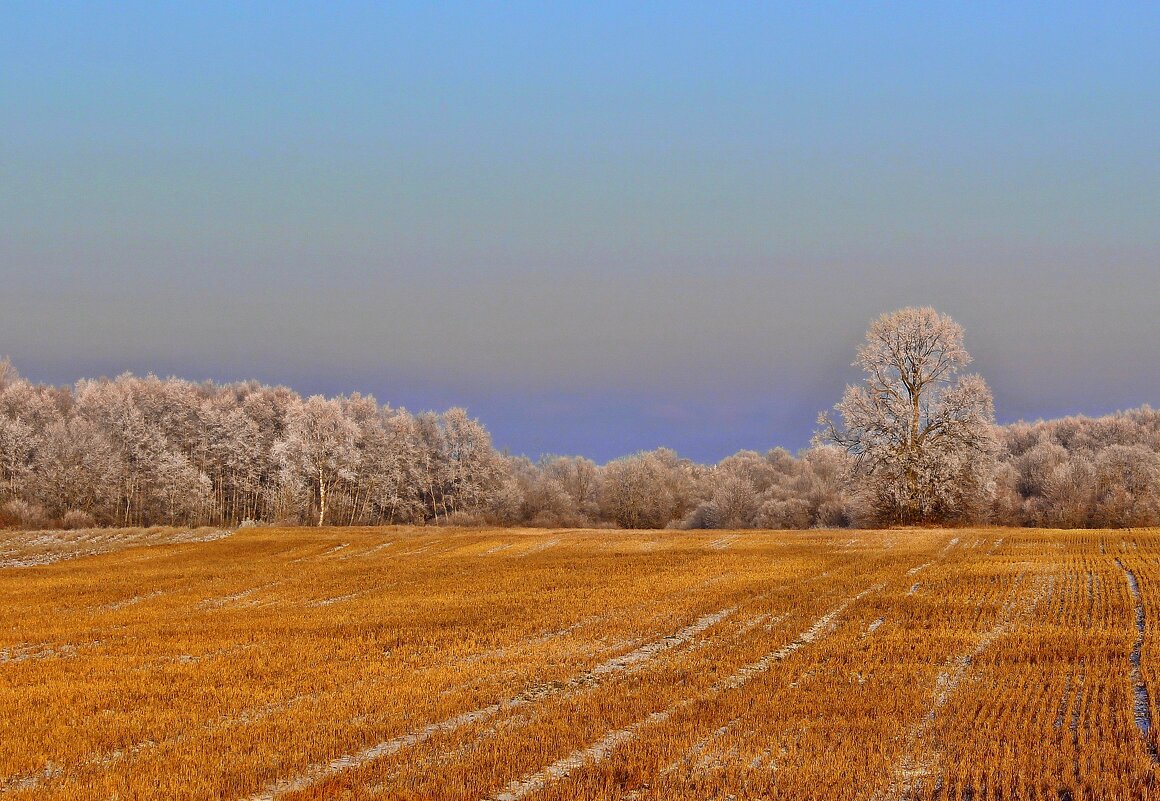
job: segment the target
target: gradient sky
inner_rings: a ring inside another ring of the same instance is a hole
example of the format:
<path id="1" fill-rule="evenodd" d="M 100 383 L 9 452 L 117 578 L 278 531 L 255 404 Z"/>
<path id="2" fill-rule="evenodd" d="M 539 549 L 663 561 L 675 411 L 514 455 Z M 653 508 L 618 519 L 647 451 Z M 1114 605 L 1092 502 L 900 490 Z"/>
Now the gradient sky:
<path id="1" fill-rule="evenodd" d="M 1160 8 L 1157 4 L 704 4 L 58 3 L 28 1 L 0 5 L 0 347 L 29 378 L 57 383 L 120 371 L 285 383 L 305 393 L 362 391 L 413 410 L 463 404 L 490 427 L 497 446 L 525 453 L 582 453 L 600 460 L 660 444 L 709 462 L 741 448 L 806 445 L 818 410 L 831 406 L 857 374 L 849 365 L 870 318 L 908 304 L 930 304 L 958 319 L 1003 420 L 1160 404 Z"/>

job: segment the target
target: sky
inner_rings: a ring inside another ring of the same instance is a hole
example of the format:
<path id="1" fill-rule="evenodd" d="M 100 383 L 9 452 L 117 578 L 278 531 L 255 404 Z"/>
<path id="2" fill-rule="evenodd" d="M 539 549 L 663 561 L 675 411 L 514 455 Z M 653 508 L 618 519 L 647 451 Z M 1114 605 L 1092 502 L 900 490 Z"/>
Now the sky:
<path id="1" fill-rule="evenodd" d="M 740 450 L 807 446 L 817 418 L 859 374 L 849 365 L 870 319 L 906 305 L 931 305 L 963 324 L 974 368 L 992 385 L 1000 422 L 1160 404 L 1160 6 L 1153 3 L 957 3 L 524 3 L 25 3 L 0 4 L 0 348 L 28 378 L 55 383 L 124 372 L 288 384 L 303 393 L 363 393 L 415 410 L 463 405 L 513 454 L 580 453 L 599 460 L 664 445 L 703 462 Z"/>

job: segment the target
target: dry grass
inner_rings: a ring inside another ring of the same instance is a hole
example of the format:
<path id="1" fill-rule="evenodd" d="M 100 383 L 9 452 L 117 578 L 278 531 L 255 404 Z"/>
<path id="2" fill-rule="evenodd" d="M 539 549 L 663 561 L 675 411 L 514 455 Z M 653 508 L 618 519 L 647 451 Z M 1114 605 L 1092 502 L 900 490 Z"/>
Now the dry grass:
<path id="1" fill-rule="evenodd" d="M 1160 531 L 959 530 L 955 531 L 670 532 L 257 528 L 218 538 L 210 531 L 107 532 L 8 535 L 0 543 L 7 566 L 0 571 L 0 792 L 4 799 L 681 799 L 690 798 L 861 799 L 1128 799 L 1158 794 L 1155 727 L 1160 679 L 1153 626 L 1160 625 Z"/>

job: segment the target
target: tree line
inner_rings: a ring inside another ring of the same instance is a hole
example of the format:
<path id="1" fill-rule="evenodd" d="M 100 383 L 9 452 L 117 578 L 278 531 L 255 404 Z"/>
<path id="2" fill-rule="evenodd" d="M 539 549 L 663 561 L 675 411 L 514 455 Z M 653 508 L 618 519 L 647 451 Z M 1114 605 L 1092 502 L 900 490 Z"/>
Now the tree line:
<path id="1" fill-rule="evenodd" d="M 905 309 L 874 321 L 856 362 L 867 374 L 865 383 L 848 388 L 833 417 L 824 414 L 813 446 L 795 455 L 783 449 L 738 452 L 714 465 L 698 464 L 666 449 L 637 453 L 599 465 L 581 456 L 547 456 L 537 460 L 497 452 L 485 427 L 460 408 L 415 414 L 362 395 L 304 398 L 289 389 L 248 382 L 224 384 L 124 375 L 61 387 L 27 382 L 7 360 L 0 361 L 0 525 L 34 527 L 144 526 L 162 524 L 235 526 L 247 522 L 332 525 L 420 524 L 722 528 L 809 528 L 924 523 L 1100 527 L 1160 525 L 1160 413 L 1147 407 L 1096 419 L 1083 417 L 996 426 L 990 392 L 980 377 L 959 374 L 969 358 L 962 346 L 962 328 L 930 309 Z"/>

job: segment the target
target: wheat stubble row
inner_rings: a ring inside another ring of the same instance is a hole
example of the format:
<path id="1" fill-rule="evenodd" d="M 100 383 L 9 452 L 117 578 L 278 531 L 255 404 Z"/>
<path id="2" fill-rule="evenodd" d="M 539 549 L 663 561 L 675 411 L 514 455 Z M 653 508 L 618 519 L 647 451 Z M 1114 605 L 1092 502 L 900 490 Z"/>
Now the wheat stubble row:
<path id="1" fill-rule="evenodd" d="M 24 539 L 7 545 L 14 566 L 0 572 L 0 796 L 15 799 L 634 798 L 1145 798 L 1155 784 L 1155 727 L 1140 726 L 1140 697 L 1154 721 L 1157 683 L 1157 530 L 1074 532 L 1015 530 L 742 532 L 252 528 L 220 536 L 143 537 L 124 548 L 41 564 L 17 564 Z M 1131 676 L 1139 609 L 1144 622 L 1137 683 Z"/>

